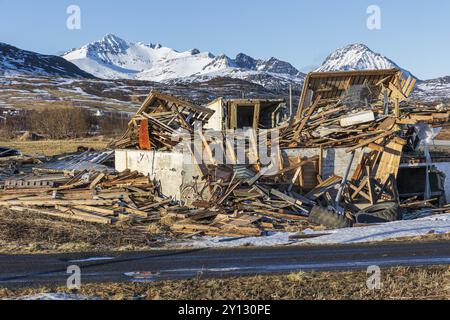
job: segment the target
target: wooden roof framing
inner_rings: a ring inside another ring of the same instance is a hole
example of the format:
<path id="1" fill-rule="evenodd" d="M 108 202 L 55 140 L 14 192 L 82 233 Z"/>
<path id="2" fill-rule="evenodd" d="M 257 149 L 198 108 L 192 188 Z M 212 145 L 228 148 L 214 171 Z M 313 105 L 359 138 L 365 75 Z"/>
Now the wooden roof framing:
<path id="1" fill-rule="evenodd" d="M 215 112 L 209 109 L 198 106 L 192 103 L 167 94 L 156 91 L 152 91 L 143 103 L 140 108 L 130 121 L 128 125 L 128 129 L 120 139 L 113 144 L 116 147 L 126 148 L 138 145 L 141 122 L 145 123 L 150 134 L 150 149 L 172 148 L 175 142 L 171 141 L 171 137 L 180 127 L 191 133 L 194 133 L 194 127 L 196 122 L 206 123 Z"/>
<path id="2" fill-rule="evenodd" d="M 375 70 L 332 72 L 318 72 L 308 74 L 305 80 L 297 112 L 296 118 L 299 119 L 305 109 L 309 107 L 306 100 L 309 92 L 313 93 L 311 101 L 315 101 L 319 95 L 323 101 L 339 100 L 351 86 L 366 84 L 370 86 L 376 86 L 382 84 L 388 88 L 390 83 L 394 83 L 397 78 L 401 81 L 403 77 L 402 72 L 398 69 L 388 69 L 386 70 Z M 401 84 L 393 84 L 401 90 L 402 89 Z M 321 104 L 321 100 L 317 103 Z"/>
<path id="3" fill-rule="evenodd" d="M 148 114 L 154 113 L 165 112 L 178 112 L 186 117 L 204 122 L 208 121 L 215 112 L 210 109 L 198 106 L 188 101 L 179 99 L 179 98 L 153 90 L 143 103 L 140 108 L 137 112 L 135 116 L 141 116 L 144 112 Z M 176 111 L 174 107 L 177 109 Z"/>

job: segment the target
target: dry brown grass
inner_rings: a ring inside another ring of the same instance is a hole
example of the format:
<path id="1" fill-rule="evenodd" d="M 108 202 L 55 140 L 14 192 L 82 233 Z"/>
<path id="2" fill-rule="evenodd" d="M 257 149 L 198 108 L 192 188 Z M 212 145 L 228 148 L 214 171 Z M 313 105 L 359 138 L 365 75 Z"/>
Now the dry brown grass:
<path id="1" fill-rule="evenodd" d="M 170 231 L 170 222 L 166 219 L 174 219 L 169 217 L 163 217 L 160 223 L 151 224 L 144 228 L 129 220 L 118 221 L 114 226 L 60 219 L 34 213 L 18 212 L 10 211 L 4 208 L 0 208 L 0 253 L 15 254 L 30 254 L 71 252 L 106 251 L 127 251 L 146 250 L 164 247 L 177 239 Z M 441 241 L 450 239 L 450 234 L 443 235 L 426 235 L 426 236 L 385 241 L 391 243 L 411 241 Z M 374 245 L 380 243 L 375 241 Z M 307 244 L 300 244 L 307 247 Z"/>
<path id="2" fill-rule="evenodd" d="M 157 242 L 157 235 L 143 232 L 133 225 L 127 224 L 111 226 L 52 218 L 34 213 L 21 213 L 9 211 L 5 209 L 0 209 L 0 253 L 14 254 L 70 252 L 91 251 L 100 252 L 98 251 L 146 250 L 160 247 L 164 244 Z"/>
<path id="3" fill-rule="evenodd" d="M 367 275 L 365 271 L 345 272 L 326 272 L 302 273 L 287 275 L 259 276 L 224 279 L 204 279 L 200 278 L 183 281 L 168 281 L 143 284 L 126 283 L 120 284 L 91 284 L 83 285 L 79 293 L 86 296 L 112 300 L 146 299 L 151 300 L 204 300 L 208 299 L 223 300 L 323 300 L 377 300 L 406 299 L 410 300 L 435 299 L 446 300 L 450 299 L 449 284 L 450 273 L 448 265 L 422 268 L 394 268 L 382 270 L 382 287 L 379 291 L 370 290 L 366 288 Z M 16 290 L 0 289 L 0 298 L 8 298 L 40 293 L 70 293 L 66 288 L 41 288 L 39 289 L 24 289 Z"/>
<path id="4" fill-rule="evenodd" d="M 0 146 L 12 148 L 20 151 L 25 154 L 34 156 L 37 155 L 53 156 L 65 153 L 71 153 L 77 151 L 78 147 L 82 146 L 87 148 L 91 148 L 97 150 L 101 150 L 105 148 L 111 140 L 106 140 L 102 138 L 92 138 L 90 139 L 60 140 L 29 141 L 18 141 L 14 140 L 10 141 L 0 141 Z"/>

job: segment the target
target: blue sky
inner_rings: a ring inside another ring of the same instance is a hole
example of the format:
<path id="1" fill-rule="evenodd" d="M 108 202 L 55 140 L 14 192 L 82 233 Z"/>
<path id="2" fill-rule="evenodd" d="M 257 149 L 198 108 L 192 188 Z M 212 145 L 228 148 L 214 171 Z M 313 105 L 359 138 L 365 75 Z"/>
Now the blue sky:
<path id="1" fill-rule="evenodd" d="M 386 56 L 424 80 L 450 74 L 450 0 L 413 1 L 407 0 L 386 1 L 382 0 L 234 0 L 219 1 L 215 0 L 56 0 L 0 0 L 0 42 L 5 42 L 21 48 L 48 54 L 57 54 L 98 39 L 109 33 L 113 33 L 127 40 L 159 43 L 181 51 L 196 48 L 216 54 L 224 53 L 230 56 L 243 52 L 258 58 L 268 58 L 272 56 L 288 61 L 298 68 L 310 65 L 318 65 L 332 50 L 350 43 L 364 43 L 373 50 Z M 81 30 L 67 30 L 66 25 L 66 9 L 71 3 L 81 7 Z M 370 30 L 366 27 L 367 7 L 374 4 L 381 8 L 381 30 Z"/>

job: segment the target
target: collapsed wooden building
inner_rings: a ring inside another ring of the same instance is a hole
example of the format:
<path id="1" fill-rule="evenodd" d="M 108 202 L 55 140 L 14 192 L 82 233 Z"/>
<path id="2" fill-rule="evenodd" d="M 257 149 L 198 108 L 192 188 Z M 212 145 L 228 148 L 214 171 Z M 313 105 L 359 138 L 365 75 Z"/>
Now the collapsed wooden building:
<path id="1" fill-rule="evenodd" d="M 113 221 L 125 216 L 146 221 L 169 217 L 173 219 L 170 228 L 176 234 L 236 235 L 257 236 L 264 231 L 289 230 L 311 223 L 332 228 L 349 227 L 359 223 L 384 222 L 402 219 L 403 213 L 422 211 L 437 213 L 450 212 L 450 158 L 447 153 L 430 152 L 429 145 L 442 127 L 448 127 L 450 112 L 446 107 L 418 106 L 408 100 L 416 81 L 412 76 L 405 77 L 399 69 L 360 71 L 312 73 L 306 77 L 297 112 L 288 116 L 284 100 L 260 99 L 218 99 L 205 106 L 198 106 L 185 100 L 153 90 L 130 122 L 125 134 L 110 146 L 115 152 L 115 169 L 119 174 L 76 172 L 71 180 L 61 176 L 61 184 L 40 193 L 36 189 L 16 191 L 7 189 L 0 197 L 0 204 L 22 210 L 29 208 L 37 211 L 43 200 L 54 196 L 55 209 L 46 212 L 81 216 L 105 214 Z M 411 183 L 412 176 L 417 183 Z"/>
<path id="2" fill-rule="evenodd" d="M 192 185 L 198 183 L 196 176 L 208 177 L 221 184 L 222 198 L 215 199 L 222 205 L 228 199 L 236 199 L 232 206 L 238 211 L 249 212 L 261 205 L 267 214 L 309 215 L 313 207 L 325 208 L 340 219 L 345 216 L 354 221 L 359 212 L 382 203 L 389 203 L 398 213 L 400 204 L 409 208 L 438 207 L 447 202 L 449 195 L 448 180 L 438 168 L 444 168 L 450 160 L 445 156 L 434 162 L 428 150 L 428 142 L 421 136 L 435 127 L 448 126 L 450 111 L 429 107 L 425 108 L 412 105 L 407 100 L 417 81 L 412 76 L 405 77 L 399 69 L 385 70 L 311 73 L 306 77 L 297 112 L 282 123 L 283 101 L 269 100 L 231 100 L 219 99 L 200 109 L 214 110 L 213 114 L 201 119 L 203 127 L 216 129 L 218 133 L 215 137 L 227 160 L 236 158 L 237 150 L 229 145 L 224 131 L 246 127 L 256 131 L 256 135 L 247 137 L 247 159 L 255 159 L 253 163 L 225 162 L 220 159 L 214 160 L 215 152 L 210 147 L 211 142 L 202 129 L 199 133 L 203 136 L 202 151 L 212 161 L 193 165 L 203 169 L 197 170 L 190 165 L 167 159 L 182 159 L 170 148 L 152 148 L 150 157 L 144 150 L 116 150 L 117 169 L 140 170 L 163 183 L 170 180 L 170 195 L 182 201 L 183 189 L 193 190 Z M 276 166 L 261 163 L 257 143 L 266 143 L 271 150 L 273 141 L 262 141 L 262 130 L 279 131 L 278 148 L 270 151 L 276 154 Z M 177 109 L 170 117 L 177 117 L 191 133 L 197 131 L 189 121 L 195 118 Z M 423 185 L 413 188 L 405 184 L 404 176 L 414 174 Z M 270 105 L 264 117 L 270 121 L 260 123 L 263 104 Z M 141 118 L 139 112 L 130 124 L 135 127 Z M 168 175 L 175 172 L 178 179 L 168 179 Z M 240 120 L 238 115 L 240 106 L 244 108 Z M 150 118 L 149 131 L 155 125 Z M 153 92 L 149 99 L 160 94 Z M 199 194 L 197 201 L 205 200 Z M 148 134 L 146 128 L 140 133 Z M 155 158 L 159 165 L 154 166 Z M 180 105 L 182 111 L 186 108 Z"/>

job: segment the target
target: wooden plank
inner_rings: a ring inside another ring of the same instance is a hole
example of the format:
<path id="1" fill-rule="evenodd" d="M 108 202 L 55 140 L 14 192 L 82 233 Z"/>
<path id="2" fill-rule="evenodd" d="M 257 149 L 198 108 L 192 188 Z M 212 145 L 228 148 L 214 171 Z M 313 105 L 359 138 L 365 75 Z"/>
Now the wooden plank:
<path id="1" fill-rule="evenodd" d="M 15 206 L 26 206 L 49 207 L 53 207 L 57 205 L 68 206 L 88 205 L 91 206 L 110 206 L 115 204 L 118 200 L 63 200 L 51 199 L 53 200 L 36 201 L 32 201 L 34 200 L 28 201 L 24 200 L 22 201 L 18 200 L 4 201 L 0 201 L 0 206 L 4 207 Z"/>
<path id="2" fill-rule="evenodd" d="M 391 94 L 394 99 L 398 99 L 399 101 L 403 101 L 407 99 L 407 95 L 406 97 L 401 90 L 399 90 L 392 82 L 390 83 L 389 84 L 389 88 L 392 92 Z"/>
<path id="3" fill-rule="evenodd" d="M 375 143 L 371 143 L 366 146 L 372 150 L 379 152 L 384 152 L 385 148 L 384 147 L 379 145 Z"/>
<path id="4" fill-rule="evenodd" d="M 314 189 L 307 194 L 306 195 L 307 198 L 313 201 L 315 201 L 328 191 L 334 188 L 335 188 L 335 186 L 341 182 L 342 178 L 334 175 L 329 178 L 325 180 L 321 183 Z"/>
<path id="5" fill-rule="evenodd" d="M 318 174 L 321 179 L 323 178 L 323 172 L 324 156 L 324 148 L 322 147 L 320 147 L 319 159 L 319 163 Z"/>
<path id="6" fill-rule="evenodd" d="M 406 95 L 406 93 L 409 88 L 413 78 L 410 76 L 409 75 L 406 81 L 402 86 L 402 90 L 405 95 Z"/>
<path id="7" fill-rule="evenodd" d="M 103 208 L 90 206 L 82 205 L 78 205 L 80 206 L 74 206 L 74 208 L 80 210 L 90 212 L 94 212 L 94 213 L 106 216 L 115 216 L 116 214 L 115 210 Z"/>
<path id="8" fill-rule="evenodd" d="M 256 135 L 256 131 L 254 130 L 249 130 L 251 131 L 247 131 L 249 139 L 249 160 L 250 164 L 257 164 L 259 160 L 258 143 L 258 139 Z"/>
<path id="9" fill-rule="evenodd" d="M 41 209 L 21 207 L 22 206 L 14 206 L 9 209 L 14 211 L 23 212 L 29 212 L 41 214 L 59 218 L 69 219 L 74 220 L 94 223 L 109 224 L 113 221 L 109 220 L 104 220 L 108 218 L 97 217 L 95 216 L 80 215 L 76 215 L 72 213 L 66 213 Z"/>
<path id="10" fill-rule="evenodd" d="M 319 106 L 319 101 L 321 100 L 321 96 L 319 95 L 316 99 L 315 101 L 310 107 L 306 116 L 302 120 L 298 129 L 295 131 L 294 136 L 294 140 L 297 140 L 310 118 Z"/>
<path id="11" fill-rule="evenodd" d="M 357 145 L 349 148 L 347 149 L 346 150 L 347 153 L 350 153 L 358 149 L 363 148 L 372 143 L 387 137 L 393 134 L 395 132 L 393 131 L 388 131 L 369 139 L 367 139 L 361 142 Z"/>
<path id="12" fill-rule="evenodd" d="M 365 192 L 361 190 L 360 191 L 359 189 L 358 194 L 364 198 L 369 201 L 371 201 L 371 199 L 369 195 Z M 360 188 L 356 186 L 353 183 L 349 182 L 347 183 L 351 190 L 356 191 Z"/>
<path id="13" fill-rule="evenodd" d="M 352 188 L 354 191 L 352 195 L 351 194 L 351 199 L 354 200 L 360 195 L 361 191 L 365 188 L 368 183 L 368 177 L 365 177 L 358 187 Z"/>
<path id="14" fill-rule="evenodd" d="M 417 81 L 418 80 L 414 78 L 411 82 L 408 88 L 405 93 L 405 96 L 408 97 L 410 96 L 412 91 L 414 88 Z"/>
<path id="15" fill-rule="evenodd" d="M 60 211 L 65 214 L 71 214 L 77 217 L 81 220 L 85 221 L 90 222 L 105 224 L 110 224 L 112 223 L 112 219 L 107 217 L 100 216 L 96 214 L 90 212 L 82 211 L 77 209 L 56 205 L 55 209 Z"/>
<path id="16" fill-rule="evenodd" d="M 276 218 L 289 220 L 298 221 L 304 221 L 308 218 L 304 216 L 300 216 L 292 214 L 283 213 L 283 209 L 282 212 L 279 212 L 262 209 L 254 209 L 255 212 L 261 214 L 271 217 Z"/>
<path id="17" fill-rule="evenodd" d="M 373 206 L 376 202 L 376 195 L 373 183 L 371 176 L 372 176 L 372 172 L 370 166 L 366 166 L 367 181 L 368 193 L 370 198 L 370 202 Z"/>
<path id="18" fill-rule="evenodd" d="M 236 165 L 237 163 L 237 159 L 236 154 L 234 148 L 234 143 L 232 143 L 228 137 L 225 140 L 226 148 L 227 164 Z"/>
<path id="19" fill-rule="evenodd" d="M 400 164 L 403 153 L 404 144 L 404 140 L 394 139 L 386 145 L 385 150 L 382 155 L 375 177 L 376 180 L 383 185 L 391 174 L 396 178 L 398 174 Z"/>
<path id="20" fill-rule="evenodd" d="M 205 151 L 208 158 L 206 163 L 208 164 L 217 165 L 217 161 L 215 160 L 211 149 L 204 135 L 203 134 L 202 130 L 197 130 L 196 132 L 199 136 L 202 142 L 204 150 Z"/>
<path id="21" fill-rule="evenodd" d="M 125 212 L 129 214 L 132 214 L 141 217 L 146 218 L 150 215 L 147 212 L 137 209 L 126 207 L 122 207 L 121 209 Z"/>
<path id="22" fill-rule="evenodd" d="M 375 121 L 375 116 L 373 112 L 374 111 L 363 111 L 365 112 L 361 112 L 354 114 L 352 114 L 340 119 L 340 126 L 343 127 L 348 127 L 352 126 L 366 123 Z"/>
<path id="23" fill-rule="evenodd" d="M 259 102 L 257 102 L 254 107 L 254 113 L 253 128 L 254 130 L 258 130 L 259 128 L 260 117 L 261 107 L 261 103 Z"/>
<path id="24" fill-rule="evenodd" d="M 98 174 L 96 178 L 91 182 L 89 188 L 92 189 L 96 188 L 96 187 L 100 182 L 106 175 L 105 173 L 101 173 L 99 174 Z"/>

